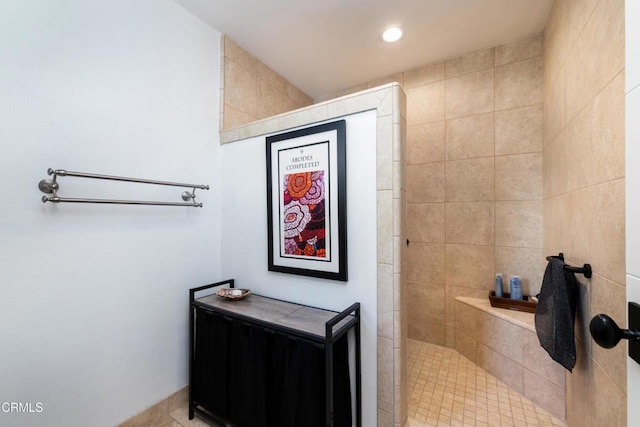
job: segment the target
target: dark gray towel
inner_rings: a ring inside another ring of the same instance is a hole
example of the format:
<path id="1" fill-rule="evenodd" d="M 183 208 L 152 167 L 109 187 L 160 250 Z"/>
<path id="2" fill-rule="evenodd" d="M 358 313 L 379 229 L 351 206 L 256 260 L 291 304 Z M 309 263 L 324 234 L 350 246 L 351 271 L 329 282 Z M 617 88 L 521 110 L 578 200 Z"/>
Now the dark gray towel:
<path id="1" fill-rule="evenodd" d="M 538 338 L 541 345 L 553 359 L 571 372 L 576 362 L 576 351 L 574 333 L 574 323 L 578 290 L 578 285 L 574 273 L 564 270 L 564 261 L 554 257 L 548 263 L 544 276 L 535 315 L 535 325 Z"/>

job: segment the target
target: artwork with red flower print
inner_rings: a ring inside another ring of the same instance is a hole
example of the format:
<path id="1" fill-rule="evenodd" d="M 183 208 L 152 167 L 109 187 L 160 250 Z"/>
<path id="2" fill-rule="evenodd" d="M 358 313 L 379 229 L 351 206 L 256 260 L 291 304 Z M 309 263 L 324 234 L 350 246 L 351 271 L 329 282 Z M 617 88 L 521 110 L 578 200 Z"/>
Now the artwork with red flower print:
<path id="1" fill-rule="evenodd" d="M 284 251 L 286 255 L 303 255 L 309 257 L 319 257 L 324 258 L 326 254 L 325 247 L 325 215 L 324 206 L 325 202 L 324 171 L 311 171 L 284 175 L 283 185 L 284 191 L 283 197 L 284 211 L 282 228 L 285 240 Z"/>
<path id="2" fill-rule="evenodd" d="M 269 259 L 269 270 L 346 281 L 346 178 L 345 120 L 267 137 L 267 187 Z"/>

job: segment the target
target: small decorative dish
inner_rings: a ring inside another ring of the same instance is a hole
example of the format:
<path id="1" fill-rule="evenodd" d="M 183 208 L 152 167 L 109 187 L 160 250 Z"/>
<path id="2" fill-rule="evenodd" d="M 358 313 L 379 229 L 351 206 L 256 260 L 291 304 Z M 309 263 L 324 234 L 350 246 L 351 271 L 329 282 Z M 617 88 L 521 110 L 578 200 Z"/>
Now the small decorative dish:
<path id="1" fill-rule="evenodd" d="M 223 288 L 217 290 L 216 294 L 221 297 L 228 300 L 240 300 L 245 298 L 252 294 L 250 289 Z"/>

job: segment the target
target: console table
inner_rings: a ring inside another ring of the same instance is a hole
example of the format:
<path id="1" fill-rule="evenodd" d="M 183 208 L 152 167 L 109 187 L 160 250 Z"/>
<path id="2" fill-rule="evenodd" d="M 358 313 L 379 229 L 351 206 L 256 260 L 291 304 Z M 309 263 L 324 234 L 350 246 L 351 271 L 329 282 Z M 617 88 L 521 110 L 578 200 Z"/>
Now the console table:
<path id="1" fill-rule="evenodd" d="M 234 279 L 190 289 L 189 402 L 189 420 L 196 414 L 220 425 L 232 425 L 240 427 L 279 426 L 361 426 L 361 379 L 360 304 L 356 302 L 341 312 L 326 310 L 253 294 L 243 300 L 227 300 L 214 294 L 196 298 L 196 293 L 219 287 L 234 288 Z M 355 367 L 355 415 L 352 409 L 349 367 Z M 355 347 L 355 357 L 349 358 L 348 337 L 351 330 Z"/>

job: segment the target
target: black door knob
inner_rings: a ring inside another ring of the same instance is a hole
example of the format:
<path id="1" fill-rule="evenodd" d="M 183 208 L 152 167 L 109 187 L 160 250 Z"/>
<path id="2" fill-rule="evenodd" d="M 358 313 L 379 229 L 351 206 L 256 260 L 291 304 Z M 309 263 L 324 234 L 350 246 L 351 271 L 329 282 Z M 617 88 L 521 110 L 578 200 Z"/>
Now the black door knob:
<path id="1" fill-rule="evenodd" d="M 615 321 L 612 318 L 605 314 L 598 314 L 590 321 L 590 333 L 596 343 L 602 347 L 609 349 L 615 347 L 621 339 L 640 340 L 640 331 L 619 328 Z"/>

